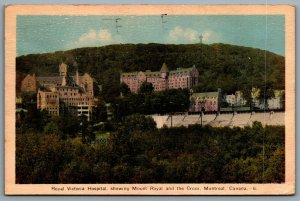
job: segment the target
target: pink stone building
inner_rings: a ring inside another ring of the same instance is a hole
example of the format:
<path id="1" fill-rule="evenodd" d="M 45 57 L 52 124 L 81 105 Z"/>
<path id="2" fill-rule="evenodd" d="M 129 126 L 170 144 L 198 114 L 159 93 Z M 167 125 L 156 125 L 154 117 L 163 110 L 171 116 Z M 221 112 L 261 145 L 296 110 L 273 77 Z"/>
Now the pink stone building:
<path id="1" fill-rule="evenodd" d="M 70 110 L 79 115 L 86 115 L 89 121 L 91 115 L 92 109 L 94 105 L 94 88 L 93 90 L 94 79 L 90 75 L 86 73 L 80 76 L 77 70 L 75 76 L 69 76 L 67 71 L 68 67 L 65 63 L 59 64 L 59 76 L 47 77 L 43 77 L 32 75 L 27 75 L 22 82 L 21 91 L 24 92 L 37 92 L 37 108 L 39 109 L 48 111 L 49 114 L 55 116 L 59 116 L 62 111 L 66 109 Z"/>
<path id="2" fill-rule="evenodd" d="M 122 73 L 120 77 L 120 82 L 127 84 L 131 92 L 137 93 L 142 83 L 147 82 L 153 85 L 155 91 L 160 91 L 168 89 L 176 89 L 180 88 L 185 89 L 185 88 L 190 89 L 194 87 L 198 82 L 199 73 L 195 66 L 188 68 L 178 68 L 175 70 L 169 71 L 165 63 L 163 63 L 162 68 L 158 71 L 153 72 L 148 70 L 147 71 L 133 72 Z"/>
<path id="3" fill-rule="evenodd" d="M 221 97 L 221 91 L 220 88 L 217 92 L 213 92 L 197 93 L 193 93 L 190 98 L 190 105 L 189 112 L 215 112 L 219 111 L 220 107 Z"/>

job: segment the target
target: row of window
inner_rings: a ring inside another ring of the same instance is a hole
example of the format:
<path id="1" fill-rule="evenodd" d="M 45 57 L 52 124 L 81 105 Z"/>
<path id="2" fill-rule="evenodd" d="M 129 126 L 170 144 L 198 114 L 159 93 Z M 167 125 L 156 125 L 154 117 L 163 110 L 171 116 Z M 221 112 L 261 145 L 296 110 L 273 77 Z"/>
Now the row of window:
<path id="1" fill-rule="evenodd" d="M 139 77 L 135 76 L 137 77 L 126 77 L 121 79 L 124 80 L 134 80 L 143 78 L 144 79 L 162 79 L 162 77 L 160 76 L 153 76 Z M 176 79 L 184 77 L 191 77 L 193 76 L 187 75 L 179 75 L 181 76 L 177 75 L 171 75 L 170 74 L 169 79 Z"/>
<path id="2" fill-rule="evenodd" d="M 211 105 L 214 104 L 215 106 L 216 102 L 217 101 L 205 101 L 205 104 L 208 103 Z M 195 102 L 194 105 L 197 105 L 204 104 L 204 102 Z"/>
<path id="3" fill-rule="evenodd" d="M 88 109 L 88 106 L 83 106 L 79 107 L 79 110 L 84 110 Z"/>
<path id="4" fill-rule="evenodd" d="M 183 78 L 182 80 L 176 80 L 172 81 L 174 80 L 167 82 L 170 83 L 183 83 L 183 84 L 187 83 L 187 80 Z M 154 81 L 148 80 L 148 82 L 154 84 L 152 85 L 162 84 L 165 82 L 159 81 Z M 128 85 L 136 85 L 139 83 L 135 82 L 124 82 Z"/>
<path id="5" fill-rule="evenodd" d="M 46 95 L 47 98 L 55 98 L 56 100 L 57 96 L 58 95 Z"/>
<path id="6" fill-rule="evenodd" d="M 66 96 L 77 96 L 77 93 L 69 93 L 69 95 L 68 94 L 67 92 L 63 93 L 60 93 L 61 96 L 64 96 L 62 95 Z"/>
<path id="7" fill-rule="evenodd" d="M 69 91 L 74 92 L 72 91 L 78 92 L 78 89 L 76 88 L 77 89 L 73 88 L 59 88 L 59 91 L 64 91 L 68 92 Z"/>
<path id="8" fill-rule="evenodd" d="M 62 101 L 88 101 L 91 99 L 87 98 L 61 98 Z"/>
<path id="9" fill-rule="evenodd" d="M 49 110 L 58 110 L 58 107 L 47 107 L 44 109 Z"/>
<path id="10" fill-rule="evenodd" d="M 48 111 L 48 113 L 54 115 L 58 115 L 60 113 L 57 111 Z"/>
<path id="11" fill-rule="evenodd" d="M 57 100 L 51 101 L 47 100 L 46 103 L 46 105 L 57 105 L 59 101 Z"/>
<path id="12" fill-rule="evenodd" d="M 76 103 L 72 102 L 66 102 L 67 105 L 72 106 L 76 106 L 81 104 L 84 105 L 89 105 L 88 102 L 79 102 L 81 103 L 74 102 Z"/>
<path id="13" fill-rule="evenodd" d="M 218 98 L 214 96 L 215 97 L 209 97 L 205 96 L 207 97 L 201 97 L 203 98 L 197 97 L 196 96 L 196 101 L 206 100 L 209 99 L 213 99 L 213 100 Z"/>
<path id="14" fill-rule="evenodd" d="M 168 80 L 184 80 L 188 78 L 192 78 L 189 76 L 175 76 L 177 77 L 173 76 L 168 78 L 170 79 Z"/>
<path id="15" fill-rule="evenodd" d="M 169 81 L 168 83 L 171 84 L 184 84 L 185 85 L 189 83 L 188 80 L 172 80 L 174 81 L 170 80 Z"/>

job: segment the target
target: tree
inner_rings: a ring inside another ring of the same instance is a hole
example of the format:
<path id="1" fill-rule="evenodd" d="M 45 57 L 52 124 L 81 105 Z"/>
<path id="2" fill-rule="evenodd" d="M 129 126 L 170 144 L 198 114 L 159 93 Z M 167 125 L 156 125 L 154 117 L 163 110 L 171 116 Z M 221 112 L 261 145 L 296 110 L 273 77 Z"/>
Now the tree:
<path id="1" fill-rule="evenodd" d="M 143 82 L 138 91 L 138 94 L 150 94 L 154 91 L 154 87 L 153 87 L 152 83 L 146 82 L 147 81 Z"/>
<path id="2" fill-rule="evenodd" d="M 69 137 L 75 137 L 78 133 L 80 130 L 80 122 L 77 116 L 74 115 L 68 112 L 66 112 L 59 116 L 58 122 L 59 134 L 63 140 Z"/>
<path id="3" fill-rule="evenodd" d="M 50 121 L 50 117 L 47 111 L 43 110 L 42 111 L 37 109 L 35 104 L 27 104 L 28 113 L 27 111 L 24 115 L 24 117 L 22 121 L 21 119 L 20 125 L 20 129 L 17 130 L 22 133 L 29 132 L 41 132 L 44 130 L 44 126 Z"/>
<path id="4" fill-rule="evenodd" d="M 246 100 L 248 105 L 249 105 L 251 111 L 253 109 L 253 105 L 252 92 L 252 86 L 249 86 L 243 85 L 241 89 L 242 94 L 244 99 Z"/>
<path id="5" fill-rule="evenodd" d="M 44 128 L 44 133 L 47 134 L 57 134 L 59 133 L 59 129 L 57 123 L 57 121 L 52 120 L 46 124 Z"/>
<path id="6" fill-rule="evenodd" d="M 101 121 L 99 122 L 105 122 L 107 119 L 107 108 L 105 104 L 106 104 L 103 99 L 100 99 L 96 104 L 96 105 L 93 110 L 93 121 L 97 122 Z"/>
<path id="7" fill-rule="evenodd" d="M 233 93 L 244 83 L 250 88 L 255 84 L 264 82 L 264 67 L 266 61 L 267 69 L 267 76 L 272 82 L 273 88 L 283 90 L 285 85 L 285 57 L 262 50 L 246 47 L 218 43 L 209 45 L 189 44 L 182 45 L 162 44 L 155 44 L 130 44 L 112 45 L 97 47 L 81 48 L 65 51 L 59 51 L 54 53 L 38 54 L 33 54 L 25 56 L 20 56 L 16 58 L 16 66 L 17 74 L 22 74 L 35 73 L 39 75 L 48 75 L 51 73 L 57 73 L 56 67 L 63 57 L 66 59 L 68 64 L 72 64 L 76 61 L 82 72 L 89 72 L 103 87 L 102 95 L 109 103 L 112 98 L 120 95 L 120 71 L 127 72 L 151 70 L 152 71 L 159 71 L 163 62 L 166 61 L 168 65 L 174 69 L 181 66 L 188 67 L 196 65 L 199 72 L 199 79 L 201 81 L 196 88 L 198 92 L 209 91 L 215 91 L 219 87 L 228 94 Z M 74 71 L 74 66 L 70 65 L 71 71 Z M 20 87 L 19 83 L 16 87 Z"/>
<path id="8" fill-rule="evenodd" d="M 101 97 L 107 102 L 111 102 L 114 98 L 119 96 L 120 94 L 120 73 L 118 69 L 114 68 L 108 68 L 103 74 L 102 78 L 103 80 L 103 85 Z"/>
<path id="9" fill-rule="evenodd" d="M 63 168 L 65 164 L 69 162 L 71 155 L 70 147 L 71 145 L 67 142 L 60 139 L 57 135 L 47 134 L 43 135 L 32 133 L 27 133 L 26 135 L 18 134 L 16 136 L 16 183 L 23 183 L 27 184 L 32 183 L 59 183 L 58 177 L 59 173 Z"/>
<path id="10" fill-rule="evenodd" d="M 268 108 L 268 101 L 266 100 L 273 98 L 274 98 L 275 94 L 274 93 L 273 84 L 270 82 L 268 81 L 266 82 L 260 86 L 260 92 L 259 97 L 261 104 L 264 104 L 264 107 L 267 108 Z"/>
<path id="11" fill-rule="evenodd" d="M 126 130 L 131 131 L 135 130 L 146 131 L 153 130 L 156 128 L 156 124 L 152 117 L 147 117 L 143 115 L 139 114 L 132 114 L 134 115 L 127 116 L 124 121 L 123 123 L 125 131 Z"/>
<path id="12" fill-rule="evenodd" d="M 131 94 L 131 92 L 127 84 L 123 82 L 122 82 L 120 86 L 120 91 L 122 95 L 123 96 L 127 96 Z"/>
<path id="13" fill-rule="evenodd" d="M 79 120 L 80 124 L 81 135 L 82 143 L 85 144 L 87 139 L 86 138 L 87 134 L 88 136 L 88 123 L 87 118 L 86 116 L 82 114 L 83 115 L 79 116 Z"/>
<path id="14" fill-rule="evenodd" d="M 284 181 L 285 175 L 285 156 L 283 147 L 276 147 L 276 149 L 272 154 L 268 160 L 267 163 L 267 168 L 265 172 L 265 179 L 264 177 L 265 182 L 276 182 L 280 183 L 280 182 Z"/>

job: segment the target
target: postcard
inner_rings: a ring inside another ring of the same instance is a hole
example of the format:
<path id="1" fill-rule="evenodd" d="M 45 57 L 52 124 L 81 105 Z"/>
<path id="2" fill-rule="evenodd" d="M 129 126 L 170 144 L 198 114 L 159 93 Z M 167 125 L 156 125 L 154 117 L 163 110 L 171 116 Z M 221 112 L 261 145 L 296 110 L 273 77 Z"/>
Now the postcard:
<path id="1" fill-rule="evenodd" d="M 288 5 L 6 5 L 5 10 L 5 195 L 293 195 L 295 191 L 295 7 Z"/>

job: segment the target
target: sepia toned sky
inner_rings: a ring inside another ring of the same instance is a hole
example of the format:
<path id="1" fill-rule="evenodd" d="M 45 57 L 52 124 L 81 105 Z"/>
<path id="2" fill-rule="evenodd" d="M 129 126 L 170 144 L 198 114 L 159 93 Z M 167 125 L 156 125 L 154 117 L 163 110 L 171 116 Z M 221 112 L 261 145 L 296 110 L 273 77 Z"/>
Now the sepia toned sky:
<path id="1" fill-rule="evenodd" d="M 17 16 L 17 56 L 35 53 L 44 53 L 83 47 L 89 47 L 102 46 L 111 44 L 142 43 L 186 44 L 200 43 L 199 35 L 203 34 L 203 43 L 207 44 L 218 43 L 224 43 L 257 48 L 270 51 L 280 55 L 285 55 L 285 33 L 284 29 L 285 23 L 283 15 L 270 15 L 266 16 L 262 15 L 192 15 L 188 16 L 176 15 L 167 15 L 162 18 L 160 15 L 144 16 L 41 16 L 25 16 Z M 116 18 L 121 18 L 116 22 Z M 115 26 L 118 25 L 118 30 Z"/>

